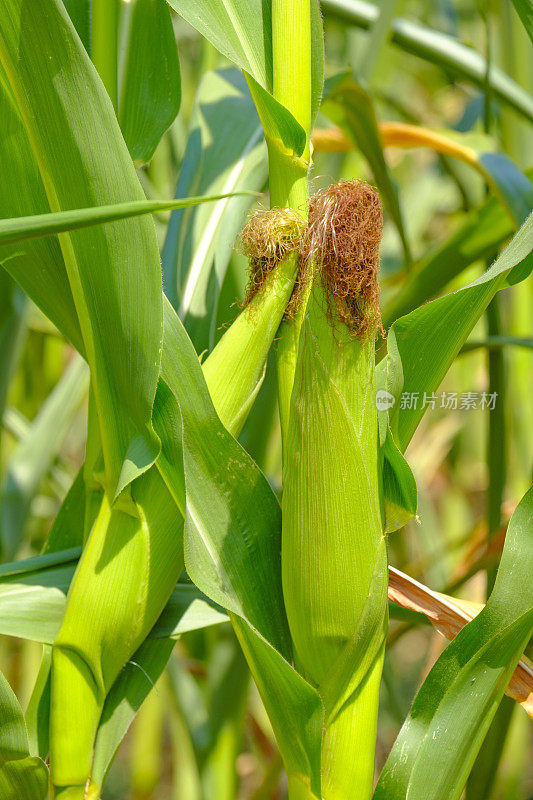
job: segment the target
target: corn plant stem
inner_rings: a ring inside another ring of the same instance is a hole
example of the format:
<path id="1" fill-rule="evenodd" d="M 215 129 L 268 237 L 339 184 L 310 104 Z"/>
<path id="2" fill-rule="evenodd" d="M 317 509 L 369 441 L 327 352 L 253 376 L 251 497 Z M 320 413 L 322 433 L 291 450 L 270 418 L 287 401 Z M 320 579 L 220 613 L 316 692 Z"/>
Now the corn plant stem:
<path id="1" fill-rule="evenodd" d="M 118 109 L 118 76 L 117 72 L 118 54 L 118 38 L 119 4 L 118 0 L 93 0 L 91 15 L 91 52 L 92 60 L 102 80 L 115 109 Z"/>
<path id="2" fill-rule="evenodd" d="M 307 137 L 302 159 L 298 159 L 272 142 L 268 145 L 270 198 L 271 206 L 290 207 L 306 216 L 306 209 L 308 198 L 307 168 L 310 156 L 311 96 L 311 13 L 310 0 L 272 0 L 273 77 L 273 93 L 275 98 L 290 111 L 306 133 Z"/>
<path id="3" fill-rule="evenodd" d="M 289 110 L 306 132 L 306 143 L 301 160 L 278 146 L 276 142 L 267 142 L 269 165 L 269 187 L 271 207 L 290 207 L 307 219 L 309 192 L 307 174 L 310 157 L 311 99 L 311 17 L 310 0 L 272 0 L 273 77 L 273 93 L 275 98 Z M 287 431 L 289 403 L 293 385 L 302 315 L 298 314 L 297 319 L 284 322 L 281 327 L 276 356 L 277 366 L 279 402 L 283 437 Z M 293 777 L 289 777 L 288 791 L 290 800 L 317 800 L 308 785 Z"/>
<path id="4" fill-rule="evenodd" d="M 273 64 L 273 83 L 274 97 L 288 108 L 307 133 L 307 141 L 303 156 L 307 162 L 310 152 L 311 102 L 311 23 L 310 0 L 273 0 L 272 10 Z M 291 207 L 306 218 L 309 195 L 307 171 L 302 165 L 302 160 L 298 160 L 272 143 L 268 143 L 270 207 Z M 277 365 L 280 415 L 283 434 L 288 418 L 288 409 L 293 382 L 301 321 L 301 315 L 294 320 L 284 323 L 281 328 L 277 351 Z"/>

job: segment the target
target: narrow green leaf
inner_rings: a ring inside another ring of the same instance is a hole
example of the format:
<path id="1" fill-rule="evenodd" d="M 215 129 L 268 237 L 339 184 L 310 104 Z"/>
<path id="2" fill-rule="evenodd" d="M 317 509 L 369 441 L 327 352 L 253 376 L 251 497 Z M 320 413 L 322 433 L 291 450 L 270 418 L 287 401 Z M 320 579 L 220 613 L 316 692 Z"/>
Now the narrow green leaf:
<path id="1" fill-rule="evenodd" d="M 490 349 L 498 349 L 510 346 L 528 349 L 533 349 L 533 338 L 525 338 L 509 336 L 489 336 L 482 340 L 470 340 L 463 346 L 461 353 L 472 352 L 470 351 L 483 348 Z"/>
<path id="2" fill-rule="evenodd" d="M 115 226 L 98 226 L 92 232 L 76 231 L 60 239 L 90 367 L 100 421 L 109 494 L 114 495 L 155 461 L 160 446 L 151 426 L 151 409 L 157 381 L 162 337 L 161 278 L 156 237 L 152 221 L 144 217 Z M 31 21 L 26 19 L 27 8 L 23 0 L 9 0 L 5 10 L 5 22 L 0 29 L 0 55 L 42 173 L 50 206 L 55 211 L 143 199 L 142 192 L 108 97 L 74 30 L 60 0 L 37 0 L 32 5 Z M 84 103 L 78 102 L 82 84 Z"/>
<path id="3" fill-rule="evenodd" d="M 177 193 L 178 197 L 197 194 L 237 193 L 244 188 L 260 191 L 267 179 L 266 152 L 259 120 L 242 74 L 234 68 L 205 74 L 200 83 L 192 115 L 187 147 L 180 171 Z M 226 199 L 206 207 L 175 212 L 171 218 L 162 255 L 165 293 L 182 318 L 198 352 L 212 348 L 215 334 L 215 300 L 222 284 L 238 233 L 244 221 L 244 216 L 252 201 L 252 194 Z"/>
<path id="4" fill-rule="evenodd" d="M 246 657 L 275 733 L 288 775 L 289 785 L 297 798 L 300 794 L 308 799 L 310 790 L 313 796 L 320 797 L 320 759 L 323 724 L 323 707 L 318 693 L 271 645 L 240 619 L 235 619 L 233 623 L 241 646 Z"/>
<path id="5" fill-rule="evenodd" d="M 533 4 L 532 0 L 513 0 L 513 3 L 517 12 L 520 17 L 531 40 L 533 41 Z"/>
<path id="6" fill-rule="evenodd" d="M 144 642 L 122 671 L 110 691 L 102 715 L 96 740 L 92 773 L 92 777 L 98 786 L 102 786 L 117 750 L 141 704 L 162 673 L 168 661 L 175 643 L 172 639 L 164 638 L 156 642 Z"/>
<path id="7" fill-rule="evenodd" d="M 27 240 L 100 225 L 108 223 L 175 209 L 181 209 L 225 199 L 240 195 L 256 197 L 258 192 L 242 190 L 234 192 L 207 196 L 181 198 L 173 200 L 155 201 L 144 200 L 63 211 L 0 220 L 0 245 L 11 244 Z"/>
<path id="8" fill-rule="evenodd" d="M 387 388 L 397 399 L 390 413 L 392 431 L 401 450 L 405 449 L 427 407 L 424 403 L 424 394 L 428 396 L 435 392 L 475 324 L 497 291 L 504 287 L 506 278 L 515 266 L 533 258 L 533 213 L 490 268 L 481 276 L 466 287 L 426 304 L 395 322 L 389 332 L 389 356 L 380 363 L 377 370 L 386 374 Z M 401 391 L 414 395 L 416 400 L 402 408 L 400 397 Z"/>
<path id="9" fill-rule="evenodd" d="M 122 46 L 125 51 L 119 101 L 119 120 L 122 132 L 132 158 L 137 164 L 146 163 L 150 160 L 160 139 L 175 118 L 179 110 L 181 95 L 179 60 L 170 12 L 165 0 L 131 0 L 127 5 L 123 4 L 121 24 L 127 31 L 122 37 Z"/>
<path id="10" fill-rule="evenodd" d="M 30 426 L 27 435 L 14 451 L 8 461 L 5 479 L 0 500 L 0 529 L 5 556 L 12 557 L 16 550 L 34 497 L 43 478 L 50 468 L 61 447 L 75 415 L 87 393 L 89 380 L 88 370 L 84 361 L 77 354 L 44 404 Z"/>
<path id="11" fill-rule="evenodd" d="M 373 800 L 434 800 L 457 800 L 460 796 L 470 770 L 518 660 L 533 631 L 533 588 L 530 578 L 533 567 L 533 487 L 522 499 L 510 520 L 496 583 L 487 604 L 476 618 L 462 629 L 435 664 L 417 695 L 410 713 L 400 732 L 382 773 Z"/>
<path id="12" fill-rule="evenodd" d="M 86 488 L 84 478 L 84 470 L 83 465 L 78 472 L 66 496 L 63 501 L 51 527 L 43 549 L 43 554 L 53 553 L 71 548 L 81 548 L 84 541 L 84 523 L 92 525 L 93 520 L 86 519 Z"/>
<path id="13" fill-rule="evenodd" d="M 21 759 L 28 755 L 28 738 L 23 715 L 18 701 L 4 675 L 0 672 L 0 767 L 12 759 Z"/>
<path id="14" fill-rule="evenodd" d="M 43 761 L 29 756 L 28 736 L 23 714 L 17 699 L 5 677 L 0 672 L 0 796 L 6 800 L 43 800 L 47 796 L 48 784 L 48 772 Z"/>
<path id="15" fill-rule="evenodd" d="M 114 109 L 118 109 L 118 56 L 119 50 L 118 33 L 121 4 L 121 0 L 90 0 L 90 32 L 91 46 L 90 50 L 92 59 Z"/>
<path id="16" fill-rule="evenodd" d="M 48 771 L 43 761 L 38 758 L 28 756 L 27 758 L 9 761 L 0 768 L 0 794 L 4 800 L 45 800 L 48 796 Z"/>
<path id="17" fill-rule="evenodd" d="M 383 464 L 382 475 L 384 502 L 384 510 L 385 522 L 384 529 L 386 533 L 394 532 L 403 526 L 416 515 L 417 507 L 417 488 L 415 479 L 410 467 L 394 441 L 390 427 L 388 427 L 385 445 L 383 449 Z"/>
<path id="18" fill-rule="evenodd" d="M 26 712 L 26 723 L 28 731 L 30 755 L 46 759 L 49 751 L 50 692 L 50 676 L 52 651 L 50 646 L 44 646 L 40 667 Z"/>
<path id="19" fill-rule="evenodd" d="M 23 248 L 18 245 L 1 247 L 0 264 L 54 322 L 67 338 L 83 353 L 84 346 L 61 250 L 57 239 L 50 238 L 32 242 Z M 2 164 L 9 165 L 9 169 L 0 185 L 0 218 L 5 218 L 50 212 L 50 208 L 36 162 L 21 118 L 7 83 L 5 72 L 0 63 L 0 155 Z M 57 296 L 62 297 L 62 303 L 57 303 Z"/>
<path id="20" fill-rule="evenodd" d="M 179 404 L 183 421 L 183 457 L 188 498 L 185 525 L 185 555 L 187 568 L 192 579 L 205 593 L 221 605 L 246 619 L 284 654 L 290 654 L 290 641 L 283 604 L 279 566 L 279 541 L 281 526 L 281 509 L 266 480 L 240 446 L 223 428 L 214 410 L 196 353 L 170 304 L 165 302 L 165 344 L 161 376 L 174 393 Z M 248 583 L 248 576 L 254 571 L 254 585 Z"/>
<path id="21" fill-rule="evenodd" d="M 510 697 L 503 697 L 493 719 L 490 727 L 486 735 L 468 779 L 466 786 L 465 800 L 484 800 L 493 796 L 504 751 L 508 739 L 509 731 L 516 705 Z"/>
<path id="22" fill-rule="evenodd" d="M 0 267 L 0 420 L 3 419 L 9 386 L 14 370 L 21 342 L 22 334 L 24 327 L 23 321 L 25 305 L 24 298 L 9 275 Z M 0 428 L 0 440 L 2 434 Z"/>
<path id="23" fill-rule="evenodd" d="M 88 53 L 90 54 L 91 44 L 91 4 L 92 0 L 64 0 L 64 4 L 76 30 Z"/>

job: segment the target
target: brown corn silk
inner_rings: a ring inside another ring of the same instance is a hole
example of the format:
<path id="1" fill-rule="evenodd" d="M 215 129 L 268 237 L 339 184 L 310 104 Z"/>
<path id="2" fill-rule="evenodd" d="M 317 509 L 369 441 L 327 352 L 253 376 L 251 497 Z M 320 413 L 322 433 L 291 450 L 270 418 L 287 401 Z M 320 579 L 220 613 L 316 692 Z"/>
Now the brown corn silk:
<path id="1" fill-rule="evenodd" d="M 309 222 L 302 244 L 302 263 L 311 265 L 321 282 L 328 307 L 330 319 L 340 321 L 355 338 L 363 339 L 380 325 L 379 292 L 378 278 L 379 248 L 382 232 L 382 211 L 379 196 L 375 189 L 364 181 L 342 181 L 328 187 L 311 197 L 309 209 Z M 297 285 L 297 294 L 302 291 L 305 281 L 301 279 Z"/>

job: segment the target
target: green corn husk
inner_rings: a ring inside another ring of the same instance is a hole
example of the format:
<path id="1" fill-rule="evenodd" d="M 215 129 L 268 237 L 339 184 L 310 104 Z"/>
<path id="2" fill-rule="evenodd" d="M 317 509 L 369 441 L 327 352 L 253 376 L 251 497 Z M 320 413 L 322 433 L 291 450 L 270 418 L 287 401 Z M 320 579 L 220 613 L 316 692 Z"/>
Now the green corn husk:
<path id="1" fill-rule="evenodd" d="M 73 581 L 62 626 L 53 647 L 51 689 L 51 769 L 57 797 L 84 797 L 86 781 L 91 772 L 93 743 L 105 698 L 119 672 L 147 635 L 163 608 L 183 567 L 182 545 L 178 533 L 182 528 L 181 517 L 157 470 L 152 468 L 117 499 L 111 507 L 105 494 Z"/>
<path id="2" fill-rule="evenodd" d="M 112 506 L 104 496 L 69 591 L 65 618 L 53 648 L 50 738 L 51 744 L 51 771 L 56 797 L 62 800 L 90 800 L 99 796 L 99 787 L 90 783 L 94 741 L 105 698 L 118 674 L 147 635 L 164 607 L 183 568 L 183 516 L 175 499 L 183 496 L 183 483 L 171 492 L 164 481 L 174 480 L 182 466 L 163 459 L 180 459 L 180 453 L 167 449 L 164 444 L 159 463 L 131 484 L 131 492 L 124 492 Z M 259 292 L 228 330 L 204 365 L 204 372 L 217 412 L 232 434 L 239 435 L 262 381 L 268 352 L 290 297 L 297 269 L 295 254 L 289 254 L 277 267 L 269 278 L 268 291 Z"/>
<path id="3" fill-rule="evenodd" d="M 284 258 L 268 279 L 268 284 L 257 293 L 221 339 L 203 366 L 203 373 L 217 412 L 223 424 L 236 437 L 241 431 L 261 386 L 265 371 L 267 356 L 290 298 L 297 272 L 297 255 L 294 250 Z"/>
<path id="4" fill-rule="evenodd" d="M 367 799 L 372 793 L 378 700 L 387 612 L 387 563 L 381 511 L 377 415 L 374 384 L 375 292 L 377 253 L 375 230 L 364 234 L 368 187 L 357 184 L 339 184 L 311 201 L 309 257 L 318 267 L 303 311 L 289 332 L 289 346 L 282 350 L 280 377 L 282 397 L 279 405 L 285 404 L 283 482 L 282 577 L 285 602 L 294 649 L 295 666 L 319 691 L 326 707 L 321 766 L 323 800 Z M 350 259 L 359 259 L 361 276 L 349 277 Z M 298 348 L 293 371 L 289 370 L 291 343 L 298 340 Z M 371 200 L 373 225 L 379 224 L 375 200 Z M 365 247 L 374 255 L 365 265 Z"/>

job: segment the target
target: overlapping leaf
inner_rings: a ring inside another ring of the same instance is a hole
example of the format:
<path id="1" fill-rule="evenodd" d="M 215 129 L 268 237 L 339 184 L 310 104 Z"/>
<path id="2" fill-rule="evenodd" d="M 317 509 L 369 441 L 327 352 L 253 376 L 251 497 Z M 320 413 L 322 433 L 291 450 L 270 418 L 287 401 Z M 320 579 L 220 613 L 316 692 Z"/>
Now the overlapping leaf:
<path id="1" fill-rule="evenodd" d="M 261 190 L 267 178 L 266 153 L 259 120 L 242 74 L 234 68 L 206 74 L 200 83 L 191 122 L 187 148 L 181 167 L 177 191 L 177 197 L 199 194 L 211 195 L 237 191 L 244 188 Z M 245 212 L 253 200 L 250 196 L 224 200 L 203 209 L 175 212 L 171 217 L 162 256 L 165 293 L 180 314 L 198 352 L 212 348 L 213 344 L 217 295 L 220 290 L 237 235 L 243 223 Z"/>
<path id="2" fill-rule="evenodd" d="M 517 508 L 510 522 L 495 586 L 486 606 L 475 619 L 463 628 L 436 663 L 419 691 L 409 715 L 400 732 L 376 788 L 373 800 L 440 800 L 444 797 L 455 800 L 459 798 L 477 753 L 523 649 L 533 632 L 533 588 L 530 578 L 533 567 L 533 489 L 529 489 Z"/>
<path id="3" fill-rule="evenodd" d="M 530 215 L 518 232 L 491 267 L 476 280 L 464 288 L 422 306 L 394 323 L 389 332 L 389 355 L 378 367 L 380 385 L 385 385 L 397 400 L 390 412 L 391 426 L 396 440 L 402 451 L 407 446 L 428 405 L 423 402 L 424 394 L 428 396 L 435 392 L 468 335 L 496 292 L 503 287 L 512 269 L 518 265 L 522 268 L 533 259 L 533 215 Z M 417 401 L 411 408 L 402 408 L 399 399 L 402 391 L 415 394 Z"/>
<path id="4" fill-rule="evenodd" d="M 518 13 L 531 40 L 533 41 L 533 5 L 532 0 L 513 0 L 513 3 Z"/>
<path id="5" fill-rule="evenodd" d="M 289 111 L 273 97 L 273 72 L 271 1 L 251 0 L 168 0 L 169 4 L 218 49 L 245 72 L 263 127 L 267 140 L 282 145 L 297 156 L 303 155 L 306 139 L 306 133 Z M 318 3 L 312 0 L 311 5 L 311 116 L 314 121 L 320 102 L 323 80 L 323 42 L 321 21 Z"/>
<path id="6" fill-rule="evenodd" d="M 43 800 L 47 797 L 48 783 L 48 772 L 44 763 L 39 758 L 31 757 L 29 751 L 28 736 L 22 711 L 16 697 L 4 676 L 0 672 L 0 794 L 6 800 Z"/>
<path id="7" fill-rule="evenodd" d="M 61 247 L 88 358 L 99 416 L 108 487 L 112 497 L 153 463 L 160 447 L 151 425 L 151 411 L 158 375 L 162 335 L 161 280 L 157 243 L 152 221 L 144 216 L 115 226 L 101 226 L 88 233 L 80 230 L 61 237 Z M 76 43 L 74 29 L 61 3 L 39 0 L 32 4 L 31 19 L 27 19 L 28 7 L 22 0 L 10 0 L 5 10 L 6 22 L 0 30 L 0 55 L 37 159 L 52 211 L 143 199 L 143 194 L 109 100 L 95 70 L 84 51 Z M 99 125 L 87 125 L 87 119 L 98 119 Z M 83 88 L 84 103 L 79 102 L 80 84 Z"/>
<path id="8" fill-rule="evenodd" d="M 126 29 L 126 35 L 122 37 L 122 45 L 125 51 L 119 90 L 119 106 L 118 113 L 121 129 L 132 158 L 137 164 L 149 162 L 161 137 L 174 120 L 179 110 L 181 97 L 181 84 L 179 63 L 173 27 L 169 9 L 165 0 L 132 0 L 127 4 L 122 4 L 122 27 Z"/>
<path id="9" fill-rule="evenodd" d="M 81 357 L 76 357 L 41 408 L 37 416 L 30 426 L 25 438 L 14 451 L 7 464 L 7 470 L 0 500 L 0 527 L 4 557 L 12 557 L 18 544 L 33 499 L 42 479 L 52 464 L 77 411 L 88 390 L 88 370 Z"/>
<path id="10" fill-rule="evenodd" d="M 280 553 L 281 513 L 278 503 L 267 481 L 251 459 L 225 430 L 216 416 L 195 352 L 171 306 L 167 301 L 164 306 L 165 320 L 165 345 L 162 361 L 162 377 L 177 398 L 183 422 L 183 457 L 186 491 L 185 552 L 186 565 L 192 579 L 207 596 L 232 612 L 233 621 L 276 732 L 287 768 L 293 779 L 310 783 L 316 792 L 320 783 L 319 760 L 316 756 L 320 751 L 322 708 L 318 693 L 290 666 L 291 646 L 282 593 Z"/>
<path id="11" fill-rule="evenodd" d="M 53 644 L 64 615 L 67 594 L 78 560 L 80 552 L 77 547 L 68 550 L 47 554 L 0 567 L 0 634 L 22 638 L 46 644 Z M 178 583 L 175 588 L 163 612 L 150 633 L 151 639 L 171 638 L 175 639 L 184 633 L 222 623 L 228 620 L 222 609 L 210 601 L 194 585 Z"/>

